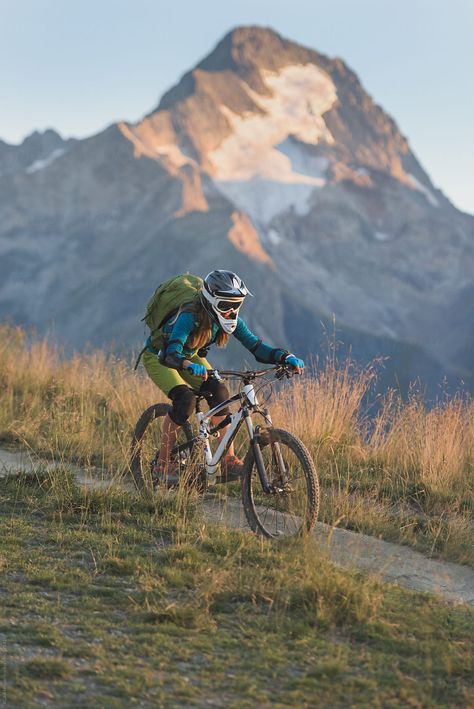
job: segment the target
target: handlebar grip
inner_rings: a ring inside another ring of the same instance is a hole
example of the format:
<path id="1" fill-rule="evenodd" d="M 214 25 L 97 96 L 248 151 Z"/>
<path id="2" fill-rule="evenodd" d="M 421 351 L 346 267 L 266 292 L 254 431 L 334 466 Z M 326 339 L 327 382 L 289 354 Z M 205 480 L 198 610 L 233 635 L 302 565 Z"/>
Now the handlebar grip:
<path id="1" fill-rule="evenodd" d="M 285 377 L 287 378 L 291 378 L 294 374 L 295 373 L 291 368 L 284 364 L 278 366 L 278 368 L 274 378 L 276 378 L 280 380 Z"/>
<path id="2" fill-rule="evenodd" d="M 210 370 L 206 370 L 209 378 L 213 378 L 219 381 L 222 381 L 222 377 L 220 375 L 218 370 L 216 369 L 208 369 Z"/>

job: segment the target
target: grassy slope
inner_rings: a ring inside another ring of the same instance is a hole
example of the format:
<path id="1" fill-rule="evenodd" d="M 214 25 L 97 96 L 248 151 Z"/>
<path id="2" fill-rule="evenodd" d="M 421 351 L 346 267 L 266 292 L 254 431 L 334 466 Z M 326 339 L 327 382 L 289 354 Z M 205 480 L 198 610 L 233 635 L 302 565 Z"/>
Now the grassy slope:
<path id="1" fill-rule="evenodd" d="M 376 376 L 371 368 L 358 373 L 349 362 L 340 368 L 333 362 L 327 362 L 321 367 L 314 367 L 311 378 L 276 390 L 269 406 L 276 424 L 288 428 L 302 438 L 315 457 L 322 484 L 321 520 L 410 545 L 426 553 L 474 565 L 473 531 L 474 493 L 474 402 L 458 397 L 441 399 L 437 406 L 428 411 L 419 397 L 413 396 L 408 403 L 402 403 L 392 391 L 380 405 L 379 413 L 370 426 L 364 418 L 363 401 Z M 132 373 L 128 364 L 100 353 L 64 360 L 56 350 L 45 342 L 34 341 L 27 346 L 25 334 L 19 329 L 0 327 L 0 444 L 19 444 L 59 459 L 76 460 L 127 473 L 128 446 L 135 421 L 142 410 L 162 396 L 145 377 Z"/>
<path id="2" fill-rule="evenodd" d="M 9 706 L 162 706 L 360 706 L 407 707 L 466 706 L 474 704 L 474 612 L 467 608 L 450 606 L 432 598 L 377 584 L 363 576 L 340 572 L 323 558 L 314 542 L 273 545 L 246 534 L 225 532 L 204 523 L 195 497 L 186 500 L 170 495 L 146 501 L 121 493 L 78 490 L 66 473 L 24 474 L 0 483 L 1 589 L 3 616 L 0 627 L 2 653 L 6 682 L 4 696 Z"/>

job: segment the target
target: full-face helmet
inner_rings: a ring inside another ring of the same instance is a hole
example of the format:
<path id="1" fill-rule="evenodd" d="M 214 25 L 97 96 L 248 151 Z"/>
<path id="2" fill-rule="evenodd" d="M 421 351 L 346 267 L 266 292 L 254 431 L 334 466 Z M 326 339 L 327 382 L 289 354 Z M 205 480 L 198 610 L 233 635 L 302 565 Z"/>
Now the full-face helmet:
<path id="1" fill-rule="evenodd" d="M 246 295 L 252 295 L 248 290 L 241 278 L 231 271 L 223 270 L 214 270 L 205 277 L 200 293 L 202 305 L 210 316 L 221 328 L 225 333 L 232 333 L 235 329 L 237 325 L 238 312 L 244 300 Z"/>

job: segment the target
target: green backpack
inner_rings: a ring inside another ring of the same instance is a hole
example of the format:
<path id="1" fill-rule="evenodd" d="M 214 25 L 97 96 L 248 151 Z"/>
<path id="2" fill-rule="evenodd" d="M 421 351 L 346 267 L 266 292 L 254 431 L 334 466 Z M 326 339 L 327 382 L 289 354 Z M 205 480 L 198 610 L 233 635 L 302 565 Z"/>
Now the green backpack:
<path id="1" fill-rule="evenodd" d="M 173 314 L 177 314 L 182 306 L 192 301 L 202 287 L 203 281 L 200 277 L 189 274 L 182 274 L 174 277 L 159 285 L 148 302 L 145 315 L 142 319 L 150 329 L 151 337 L 151 342 L 154 347 L 160 347 L 162 343 L 161 329 L 164 324 Z"/>

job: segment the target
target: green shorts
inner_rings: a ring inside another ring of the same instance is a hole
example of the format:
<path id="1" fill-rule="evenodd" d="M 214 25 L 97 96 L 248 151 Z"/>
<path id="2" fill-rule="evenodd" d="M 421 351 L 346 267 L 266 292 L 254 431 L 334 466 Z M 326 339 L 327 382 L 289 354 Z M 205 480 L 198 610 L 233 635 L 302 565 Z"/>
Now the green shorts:
<path id="1" fill-rule="evenodd" d="M 157 355 L 145 350 L 141 359 L 147 373 L 152 380 L 167 397 L 169 393 L 174 387 L 181 385 L 187 385 L 197 392 L 200 388 L 203 382 L 202 378 L 194 376 L 188 371 L 178 371 L 161 364 Z M 212 368 L 208 361 L 204 358 L 194 355 L 188 359 L 194 363 L 198 363 L 203 365 L 208 369 Z"/>

